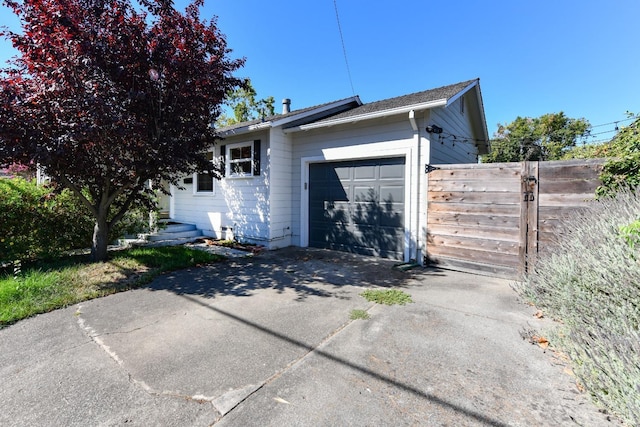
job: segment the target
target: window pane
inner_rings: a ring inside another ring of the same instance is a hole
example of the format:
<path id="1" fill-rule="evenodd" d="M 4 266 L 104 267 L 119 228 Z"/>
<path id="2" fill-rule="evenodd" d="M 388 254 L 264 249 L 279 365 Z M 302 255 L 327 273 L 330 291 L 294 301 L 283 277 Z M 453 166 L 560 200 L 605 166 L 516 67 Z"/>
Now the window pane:
<path id="1" fill-rule="evenodd" d="M 197 191 L 200 192 L 212 192 L 213 190 L 213 178 L 208 174 L 198 174 L 197 177 Z"/>
<path id="2" fill-rule="evenodd" d="M 241 162 L 238 162 L 231 164 L 231 170 L 232 174 L 250 174 L 251 172 L 251 161 L 245 161 Z"/>
<path id="3" fill-rule="evenodd" d="M 236 147 L 229 149 L 229 155 L 231 160 L 250 160 L 252 157 L 252 145 L 246 145 L 244 146 Z"/>
<path id="4" fill-rule="evenodd" d="M 230 157 L 231 155 L 231 160 L 250 159 L 251 157 L 251 148 L 250 146 L 246 146 L 244 147 L 239 147 L 233 148 L 229 151 Z"/>
<path id="5" fill-rule="evenodd" d="M 243 159 L 251 159 L 252 153 L 251 154 L 252 148 L 251 146 L 244 146 L 240 148 L 241 150 L 241 155 Z"/>

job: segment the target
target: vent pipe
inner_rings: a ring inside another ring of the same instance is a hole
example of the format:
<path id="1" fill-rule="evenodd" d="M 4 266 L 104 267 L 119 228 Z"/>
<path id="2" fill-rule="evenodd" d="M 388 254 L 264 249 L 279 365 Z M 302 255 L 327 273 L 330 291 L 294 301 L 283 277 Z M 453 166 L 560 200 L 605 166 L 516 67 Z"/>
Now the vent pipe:
<path id="1" fill-rule="evenodd" d="M 287 98 L 286 98 L 282 100 L 282 114 L 286 114 L 290 113 L 291 99 Z"/>

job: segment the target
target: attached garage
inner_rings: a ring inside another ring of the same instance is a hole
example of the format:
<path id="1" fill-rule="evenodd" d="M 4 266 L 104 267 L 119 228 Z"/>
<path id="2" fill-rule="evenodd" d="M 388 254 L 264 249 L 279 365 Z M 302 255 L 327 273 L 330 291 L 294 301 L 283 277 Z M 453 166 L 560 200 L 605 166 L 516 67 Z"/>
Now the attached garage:
<path id="1" fill-rule="evenodd" d="M 240 158 L 253 173 L 228 174 L 202 191 L 195 176 L 185 177 L 183 189 L 173 185 L 169 216 L 172 220 L 196 225 L 204 235 L 225 239 L 231 235 L 240 241 L 259 244 L 271 249 L 291 246 L 325 248 L 422 264 L 428 251 L 429 241 L 427 194 L 429 165 L 444 164 L 476 163 L 478 154 L 486 153 L 488 137 L 479 82 L 475 79 L 368 103 L 355 96 L 292 111 L 289 99 L 285 99 L 282 113 L 232 125 L 218 130 L 225 143 L 210 147 L 214 166 L 222 166 L 229 157 L 229 147 L 255 147 Z"/>
<path id="2" fill-rule="evenodd" d="M 313 247 L 333 249 L 367 255 L 403 260 L 405 243 L 405 157 L 321 163 L 309 164 L 309 245 Z"/>

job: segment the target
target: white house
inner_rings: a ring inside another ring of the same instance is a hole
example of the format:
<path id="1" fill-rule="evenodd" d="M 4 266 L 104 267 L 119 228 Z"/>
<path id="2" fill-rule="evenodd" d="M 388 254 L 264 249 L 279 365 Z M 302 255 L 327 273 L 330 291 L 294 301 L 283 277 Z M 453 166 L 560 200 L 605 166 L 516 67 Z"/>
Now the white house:
<path id="1" fill-rule="evenodd" d="M 282 114 L 220 129 L 219 133 L 224 139 L 211 147 L 210 159 L 224 162 L 225 177 L 219 181 L 205 174 L 184 179 L 184 190 L 171 189 L 169 216 L 173 221 L 193 224 L 206 235 L 218 238 L 233 236 L 241 241 L 263 244 L 270 249 L 291 246 L 330 248 L 409 261 L 422 262 L 426 243 L 427 165 L 454 163 L 476 163 L 479 155 L 487 152 L 488 135 L 478 79 L 363 105 L 357 96 L 305 109 L 289 111 L 289 100 L 285 100 Z"/>

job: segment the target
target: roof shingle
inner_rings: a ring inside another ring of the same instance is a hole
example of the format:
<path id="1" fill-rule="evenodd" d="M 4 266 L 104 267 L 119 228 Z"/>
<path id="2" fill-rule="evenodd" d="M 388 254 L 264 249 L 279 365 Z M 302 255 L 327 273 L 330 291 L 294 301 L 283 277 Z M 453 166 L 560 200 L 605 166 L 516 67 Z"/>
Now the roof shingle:
<path id="1" fill-rule="evenodd" d="M 358 107 L 354 108 L 320 121 L 329 120 L 337 120 L 345 118 L 353 117 L 415 105 L 427 103 L 440 100 L 448 100 L 453 97 L 468 86 L 477 81 L 477 79 L 467 81 L 458 83 L 437 88 L 373 102 L 364 104 Z"/>

